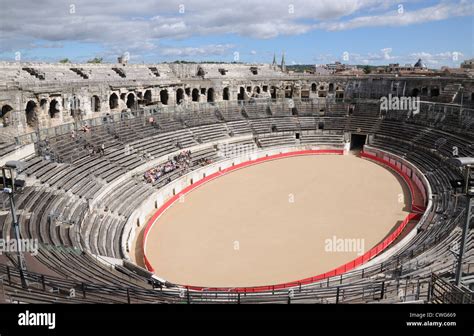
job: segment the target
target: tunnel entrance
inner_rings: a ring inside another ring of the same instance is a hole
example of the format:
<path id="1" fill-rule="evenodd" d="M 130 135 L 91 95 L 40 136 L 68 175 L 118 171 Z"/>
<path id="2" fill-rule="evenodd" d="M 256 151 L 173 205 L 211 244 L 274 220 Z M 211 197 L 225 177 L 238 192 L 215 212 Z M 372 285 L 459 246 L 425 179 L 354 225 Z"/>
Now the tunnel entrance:
<path id="1" fill-rule="evenodd" d="M 350 150 L 362 150 L 364 145 L 365 145 L 367 137 L 367 135 L 357 134 L 351 134 L 351 141 Z"/>

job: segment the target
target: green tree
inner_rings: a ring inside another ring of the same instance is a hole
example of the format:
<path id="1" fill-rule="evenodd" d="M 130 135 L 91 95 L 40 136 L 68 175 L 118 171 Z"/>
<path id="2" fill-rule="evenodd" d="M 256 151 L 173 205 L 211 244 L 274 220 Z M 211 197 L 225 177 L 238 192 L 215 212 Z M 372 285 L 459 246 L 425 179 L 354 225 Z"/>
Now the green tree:
<path id="1" fill-rule="evenodd" d="M 64 58 L 64 59 L 59 60 L 59 63 L 65 64 L 66 63 L 71 63 L 71 62 L 68 58 Z"/>
<path id="2" fill-rule="evenodd" d="M 96 57 L 92 59 L 87 61 L 87 63 L 91 63 L 98 64 L 102 63 L 103 59 L 102 57 L 98 58 L 99 57 Z"/>
<path id="3" fill-rule="evenodd" d="M 371 73 L 372 70 L 370 66 L 367 65 L 363 67 L 363 70 L 365 74 L 367 74 Z"/>

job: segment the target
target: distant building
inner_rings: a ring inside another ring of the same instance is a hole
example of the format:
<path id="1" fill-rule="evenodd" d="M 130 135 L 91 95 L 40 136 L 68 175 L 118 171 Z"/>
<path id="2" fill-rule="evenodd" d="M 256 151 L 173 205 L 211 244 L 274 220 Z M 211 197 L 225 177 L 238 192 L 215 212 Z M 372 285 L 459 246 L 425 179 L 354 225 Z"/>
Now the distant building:
<path id="1" fill-rule="evenodd" d="M 413 74 L 424 73 L 428 72 L 428 69 L 421 59 L 419 59 L 413 66 L 410 64 L 405 64 L 404 66 L 400 66 L 399 63 L 395 63 L 389 64 L 386 71 L 389 73 L 406 74 Z"/>
<path id="2" fill-rule="evenodd" d="M 465 69 L 474 69 L 474 59 L 468 59 L 470 60 L 465 60 L 465 61 L 461 63 L 460 68 Z"/>
<path id="3" fill-rule="evenodd" d="M 340 62 L 336 62 L 334 63 L 322 65 L 315 65 L 315 74 L 320 75 L 342 74 L 347 74 L 345 73 L 350 72 L 358 70 L 357 67 L 358 66 L 343 64 Z"/>

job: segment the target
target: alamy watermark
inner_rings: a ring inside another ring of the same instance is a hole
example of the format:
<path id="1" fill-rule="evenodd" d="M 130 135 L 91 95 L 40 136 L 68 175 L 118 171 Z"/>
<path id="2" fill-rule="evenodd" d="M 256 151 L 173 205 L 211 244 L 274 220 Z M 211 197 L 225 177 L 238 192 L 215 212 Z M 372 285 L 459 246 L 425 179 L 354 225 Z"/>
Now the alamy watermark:
<path id="1" fill-rule="evenodd" d="M 358 238 L 338 238 L 335 236 L 330 237 L 325 240 L 325 252 L 345 252 L 343 253 L 352 252 L 356 252 L 358 256 L 364 255 L 365 249 L 365 240 Z"/>
<path id="2" fill-rule="evenodd" d="M 0 239 L 0 256 L 4 253 L 16 253 L 20 252 L 25 253 L 29 253 L 33 256 L 37 255 L 39 251 L 39 244 L 38 239 L 11 239 L 8 237 L 5 239 Z"/>
<path id="3" fill-rule="evenodd" d="M 389 94 L 388 97 L 380 97 L 380 109 L 386 111 L 395 110 L 393 111 L 400 110 L 405 110 L 411 112 L 414 116 L 420 112 L 420 97 L 402 97 L 392 96 L 392 94 Z"/>
<path id="4" fill-rule="evenodd" d="M 251 154 L 255 151 L 255 146 L 251 144 L 218 144 L 217 146 L 218 154 L 222 156 L 229 157 L 237 157 L 246 155 Z"/>

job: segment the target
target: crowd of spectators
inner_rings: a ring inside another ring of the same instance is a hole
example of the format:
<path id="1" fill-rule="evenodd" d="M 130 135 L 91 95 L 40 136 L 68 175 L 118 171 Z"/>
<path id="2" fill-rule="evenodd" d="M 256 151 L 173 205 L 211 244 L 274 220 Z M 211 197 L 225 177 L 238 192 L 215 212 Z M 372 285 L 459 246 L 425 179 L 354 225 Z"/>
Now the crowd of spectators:
<path id="1" fill-rule="evenodd" d="M 146 171 L 143 176 L 148 183 L 152 183 L 158 180 L 163 176 L 167 174 L 176 170 L 180 170 L 183 174 L 187 172 L 191 164 L 191 151 L 187 150 L 189 151 L 184 151 L 175 156 L 170 160 L 164 163 L 159 166 Z"/>

